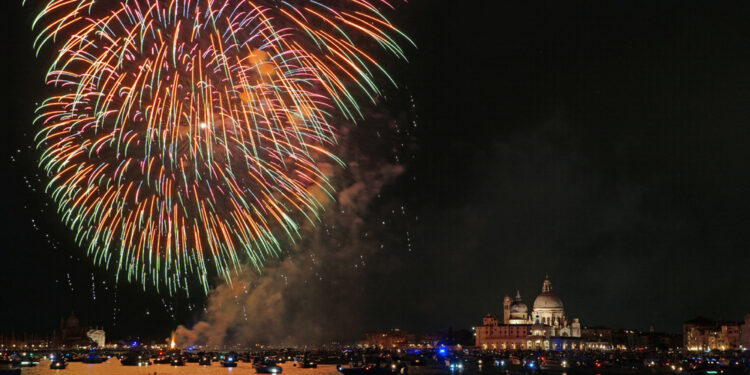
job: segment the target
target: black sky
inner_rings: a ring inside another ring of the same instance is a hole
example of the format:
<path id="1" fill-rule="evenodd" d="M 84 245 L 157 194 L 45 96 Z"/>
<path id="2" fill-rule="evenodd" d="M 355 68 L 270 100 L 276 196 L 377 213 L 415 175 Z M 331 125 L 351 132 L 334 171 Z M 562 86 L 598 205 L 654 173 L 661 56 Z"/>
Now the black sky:
<path id="1" fill-rule="evenodd" d="M 544 275 L 549 273 L 569 315 L 582 318 L 583 324 L 679 331 L 681 322 L 698 315 L 739 321 L 750 309 L 750 149 L 750 40 L 746 33 L 750 7 L 742 3 L 715 3 L 595 2 L 449 2 L 411 0 L 392 18 L 419 46 L 408 51 L 409 64 L 392 64 L 396 77 L 415 99 L 417 120 L 414 157 L 406 162 L 406 172 L 383 193 L 383 207 L 399 201 L 409 209 L 412 252 L 395 245 L 358 280 L 379 304 L 363 316 L 362 330 L 395 327 L 422 331 L 474 326 L 486 312 L 500 312 L 502 296 L 520 290 L 528 305 L 539 292 Z M 195 322 L 203 298 L 170 298 L 120 282 L 116 302 L 110 273 L 93 267 L 57 220 L 40 189 L 43 177 L 35 165 L 36 151 L 30 148 L 34 102 L 42 98 L 42 78 L 46 61 L 35 59 L 31 48 L 31 10 L 6 1 L 6 114 L 3 150 L 2 265 L 0 272 L 0 332 L 49 332 L 62 314 L 74 309 L 84 323 L 103 326 L 116 336 L 164 334 L 177 324 Z M 114 309 L 119 308 L 116 327 L 112 327 Z M 97 300 L 92 297 L 92 274 Z"/>

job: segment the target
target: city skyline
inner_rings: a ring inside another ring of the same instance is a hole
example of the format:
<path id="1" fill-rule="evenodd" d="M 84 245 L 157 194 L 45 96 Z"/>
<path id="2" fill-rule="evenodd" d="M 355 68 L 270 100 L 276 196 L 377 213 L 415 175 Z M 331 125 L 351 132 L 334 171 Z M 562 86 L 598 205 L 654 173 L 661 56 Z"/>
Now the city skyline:
<path id="1" fill-rule="evenodd" d="M 182 327 L 184 335 L 196 334 L 196 323 L 209 323 L 213 330 L 199 331 L 225 340 L 257 338 L 261 342 L 284 336 L 306 341 L 357 340 L 361 333 L 395 327 L 414 332 L 433 332 L 477 326 L 485 314 L 502 312 L 504 295 L 536 296 L 545 275 L 550 277 L 569 317 L 581 317 L 583 325 L 680 333 L 685 322 L 699 316 L 721 321 L 742 321 L 750 309 L 750 285 L 746 277 L 750 263 L 750 173 L 744 163 L 750 159 L 750 119 L 747 39 L 742 37 L 748 6 L 643 4 L 494 4 L 491 10 L 465 4 L 436 4 L 426 1 L 397 2 L 383 12 L 417 47 L 402 42 L 406 62 L 387 56 L 381 61 L 397 85 L 383 84 L 383 95 L 362 105 L 362 120 L 343 124 L 336 152 L 347 164 L 332 179 L 337 203 L 330 203 L 315 226 L 302 225 L 295 243 L 282 241 L 282 255 L 259 274 L 248 263 L 230 288 L 215 274 L 207 297 L 196 282 L 188 297 L 181 289 L 173 295 L 142 286 L 96 264 L 61 221 L 54 202 L 43 190 L 48 178 L 38 165 L 40 151 L 35 146 L 34 109 L 46 96 L 44 77 L 52 53 L 44 48 L 36 58 L 31 24 L 41 5 L 5 3 L 10 31 L 6 36 L 11 65 L 3 165 L 3 255 L 5 268 L 0 277 L 0 310 L 0 334 L 51 333 L 72 310 L 85 326 L 102 326 L 109 337 L 161 337 Z M 218 306 L 234 297 L 241 301 L 223 317 Z"/>

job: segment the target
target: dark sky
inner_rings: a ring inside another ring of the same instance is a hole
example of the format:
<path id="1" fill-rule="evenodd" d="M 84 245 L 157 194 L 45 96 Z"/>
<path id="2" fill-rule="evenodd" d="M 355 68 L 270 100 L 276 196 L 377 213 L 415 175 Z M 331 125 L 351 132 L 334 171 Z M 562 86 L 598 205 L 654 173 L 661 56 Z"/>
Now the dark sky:
<path id="1" fill-rule="evenodd" d="M 358 279 L 379 303 L 363 313 L 362 331 L 392 327 L 424 331 L 475 326 L 486 312 L 500 312 L 502 297 L 519 289 L 529 305 L 540 290 L 545 274 L 549 274 L 569 316 L 580 317 L 584 324 L 679 332 L 682 321 L 698 315 L 738 321 L 750 310 L 750 142 L 750 40 L 747 36 L 748 4 L 679 3 L 629 2 L 490 2 L 443 2 L 412 0 L 391 17 L 419 46 L 406 52 L 410 62 L 388 64 L 415 102 L 416 127 L 403 175 L 385 189 L 374 208 L 403 204 L 409 211 L 408 229 L 413 251 L 404 251 L 404 244 L 389 249 Z M 84 324 L 102 325 L 116 337 L 160 335 L 181 323 L 195 323 L 205 298 L 168 297 L 121 282 L 115 291 L 111 273 L 93 266 L 56 218 L 52 203 L 39 191 L 45 179 L 35 165 L 38 154 L 31 146 L 34 102 L 43 98 L 44 57 L 35 60 L 31 47 L 32 8 L 22 9 L 10 0 L 6 5 L 6 116 L 3 141 L 2 260 L 0 274 L 0 332 L 49 332 L 62 314 L 75 310 Z"/>

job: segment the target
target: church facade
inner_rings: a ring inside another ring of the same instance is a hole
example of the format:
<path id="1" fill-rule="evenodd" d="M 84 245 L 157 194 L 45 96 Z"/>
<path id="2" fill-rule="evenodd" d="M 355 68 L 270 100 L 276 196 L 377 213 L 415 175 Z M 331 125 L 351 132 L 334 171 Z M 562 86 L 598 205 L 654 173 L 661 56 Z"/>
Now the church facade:
<path id="1" fill-rule="evenodd" d="M 514 299 L 507 295 L 503 298 L 503 315 L 501 320 L 495 314 L 489 314 L 483 318 L 482 325 L 475 328 L 476 346 L 486 350 L 495 349 L 530 349 L 561 350 L 580 349 L 581 325 L 578 318 L 570 319 L 566 316 L 562 300 L 553 292 L 551 280 L 547 277 L 543 283 L 541 292 L 534 301 L 531 311 L 523 301 L 518 290 Z"/>
<path id="2" fill-rule="evenodd" d="M 105 332 L 101 329 L 90 327 L 80 326 L 79 321 L 73 313 L 66 319 L 60 318 L 60 329 L 54 331 L 52 340 L 53 346 L 59 347 L 78 348 L 96 346 L 102 349 L 105 345 Z"/>

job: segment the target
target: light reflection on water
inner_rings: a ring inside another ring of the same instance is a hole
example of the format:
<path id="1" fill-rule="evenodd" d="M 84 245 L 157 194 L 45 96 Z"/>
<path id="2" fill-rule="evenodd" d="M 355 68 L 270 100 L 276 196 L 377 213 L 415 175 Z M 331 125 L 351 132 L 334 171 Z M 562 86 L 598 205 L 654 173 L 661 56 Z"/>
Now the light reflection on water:
<path id="1" fill-rule="evenodd" d="M 67 369 L 61 370 L 49 369 L 49 360 L 42 360 L 37 367 L 29 368 L 23 368 L 21 374 L 26 375 L 194 375 L 245 375 L 256 374 L 251 363 L 240 362 L 236 368 L 224 368 L 217 362 L 207 366 L 200 366 L 196 363 L 188 363 L 180 367 L 167 364 L 157 364 L 143 367 L 133 366 L 123 366 L 115 357 L 104 363 L 98 364 L 87 364 L 79 362 L 69 362 Z M 280 365 L 283 369 L 282 375 L 337 375 L 336 365 L 319 365 L 317 369 L 303 369 L 295 367 L 290 362 Z"/>

